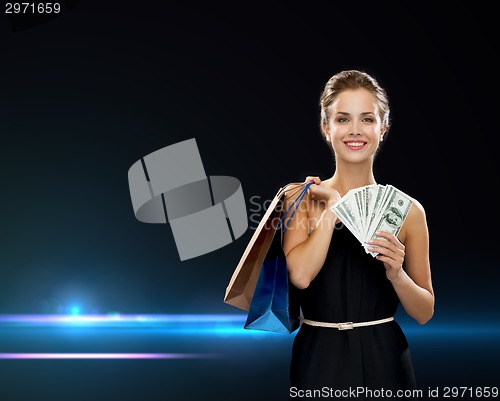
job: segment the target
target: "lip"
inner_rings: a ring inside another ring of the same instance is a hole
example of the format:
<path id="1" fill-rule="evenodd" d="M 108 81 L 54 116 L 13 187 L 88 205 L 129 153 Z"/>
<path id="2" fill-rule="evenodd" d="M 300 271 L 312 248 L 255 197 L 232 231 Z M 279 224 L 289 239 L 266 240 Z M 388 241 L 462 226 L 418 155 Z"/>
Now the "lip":
<path id="1" fill-rule="evenodd" d="M 363 148 L 368 143 L 364 141 L 356 140 L 358 141 L 350 141 L 344 142 L 344 143 L 348 149 L 353 150 L 359 150 Z"/>

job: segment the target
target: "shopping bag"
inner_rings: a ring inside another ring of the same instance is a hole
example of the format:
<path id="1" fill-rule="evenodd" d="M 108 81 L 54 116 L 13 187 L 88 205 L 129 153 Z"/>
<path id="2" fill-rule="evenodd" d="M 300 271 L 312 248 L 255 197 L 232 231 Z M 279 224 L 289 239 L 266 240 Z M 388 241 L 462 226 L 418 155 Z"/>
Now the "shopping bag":
<path id="1" fill-rule="evenodd" d="M 300 326 L 300 306 L 297 296 L 293 296 L 289 291 L 296 288 L 291 285 L 289 281 L 285 256 L 281 244 L 282 230 L 276 231 L 265 259 L 262 266 L 254 292 L 252 300 L 244 327 L 248 329 L 261 330 L 282 333 L 291 333 Z"/>
<path id="2" fill-rule="evenodd" d="M 277 212 L 280 218 L 276 227 L 269 247 L 263 260 L 244 327 L 248 329 L 261 330 L 282 333 L 293 333 L 300 325 L 300 304 L 296 287 L 291 284 L 289 280 L 286 258 L 282 245 L 283 235 L 287 227 L 311 184 L 309 183 L 302 188 L 301 192 L 287 210 L 283 214 L 282 207 Z"/>
<path id="3" fill-rule="evenodd" d="M 304 183 L 295 183 L 279 189 L 270 204 L 259 223 L 246 248 L 238 264 L 233 273 L 225 292 L 224 303 L 234 306 L 245 311 L 249 311 L 250 305 L 263 263 L 276 231 L 284 214 L 283 205 L 286 197 L 293 196 L 302 191 L 306 184 Z"/>

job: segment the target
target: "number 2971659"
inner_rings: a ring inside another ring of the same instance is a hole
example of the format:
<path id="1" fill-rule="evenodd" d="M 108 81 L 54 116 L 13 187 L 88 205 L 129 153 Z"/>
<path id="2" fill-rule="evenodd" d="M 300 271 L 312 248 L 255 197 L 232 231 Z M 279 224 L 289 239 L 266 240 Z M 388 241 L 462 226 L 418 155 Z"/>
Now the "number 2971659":
<path id="1" fill-rule="evenodd" d="M 46 3 L 38 2 L 34 3 L 30 2 L 6 2 L 5 5 L 5 14 L 52 14 L 52 13 L 56 14 L 61 12 L 61 3 Z"/>

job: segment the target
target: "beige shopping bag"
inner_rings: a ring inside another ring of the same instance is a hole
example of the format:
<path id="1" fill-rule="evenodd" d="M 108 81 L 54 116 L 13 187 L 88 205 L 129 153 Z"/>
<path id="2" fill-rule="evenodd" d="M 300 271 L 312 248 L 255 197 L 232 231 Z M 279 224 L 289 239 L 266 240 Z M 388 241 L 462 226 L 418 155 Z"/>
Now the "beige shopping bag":
<path id="1" fill-rule="evenodd" d="M 262 266 L 263 262 L 268 251 L 276 230 L 279 226 L 280 220 L 284 212 L 283 208 L 284 202 L 286 197 L 291 196 L 304 187 L 304 183 L 294 183 L 279 189 L 252 236 L 231 278 L 225 293 L 224 302 L 243 310 L 249 311 L 252 299 Z"/>

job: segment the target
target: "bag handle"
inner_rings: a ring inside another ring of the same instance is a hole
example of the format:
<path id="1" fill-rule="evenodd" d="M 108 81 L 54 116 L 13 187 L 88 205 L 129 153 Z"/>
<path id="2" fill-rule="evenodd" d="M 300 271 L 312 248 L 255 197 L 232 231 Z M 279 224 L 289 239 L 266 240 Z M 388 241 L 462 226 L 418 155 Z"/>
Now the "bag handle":
<path id="1" fill-rule="evenodd" d="M 281 217 L 278 226 L 282 223 L 283 220 L 292 209 L 293 207 L 293 210 L 290 216 L 286 222 L 283 228 L 283 233 L 285 232 L 287 228 L 295 213 L 307 192 L 309 188 L 313 183 L 314 182 L 309 182 L 304 184 L 300 184 L 299 187 L 302 187 L 298 196 L 297 196 L 289 207 Z M 293 193 L 295 194 L 297 191 Z M 297 187 L 293 188 L 296 189 Z"/>

